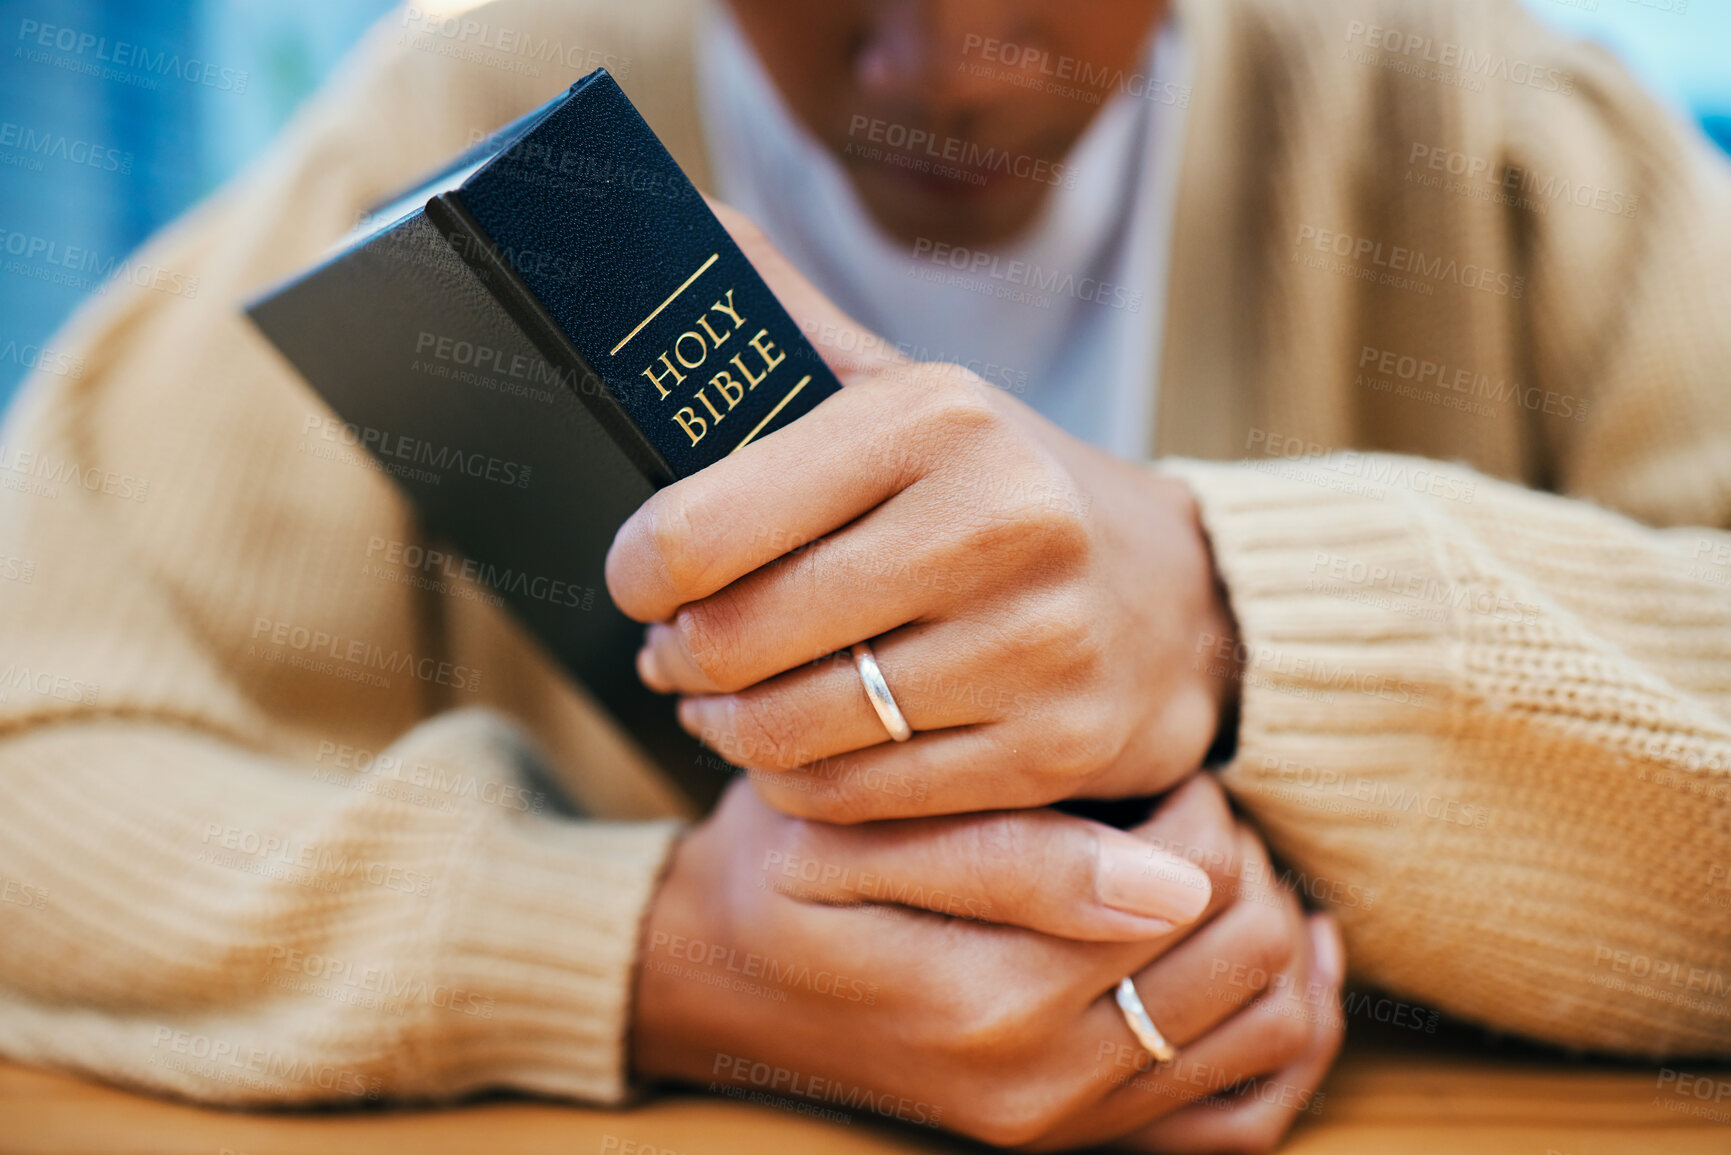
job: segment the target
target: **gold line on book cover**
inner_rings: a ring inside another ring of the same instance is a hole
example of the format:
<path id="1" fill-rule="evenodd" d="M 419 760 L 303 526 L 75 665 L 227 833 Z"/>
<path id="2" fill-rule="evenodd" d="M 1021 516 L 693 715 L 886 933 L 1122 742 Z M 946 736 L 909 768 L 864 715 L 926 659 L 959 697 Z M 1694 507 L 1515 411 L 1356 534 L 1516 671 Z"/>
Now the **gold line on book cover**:
<path id="1" fill-rule="evenodd" d="M 610 355 L 616 355 L 640 332 L 678 298 L 719 259 L 719 253 L 714 253 L 696 271 L 610 351 Z"/>
<path id="2" fill-rule="evenodd" d="M 754 439 L 810 381 L 812 377 L 808 374 L 797 383 L 758 424 L 730 453 L 736 452 Z"/>

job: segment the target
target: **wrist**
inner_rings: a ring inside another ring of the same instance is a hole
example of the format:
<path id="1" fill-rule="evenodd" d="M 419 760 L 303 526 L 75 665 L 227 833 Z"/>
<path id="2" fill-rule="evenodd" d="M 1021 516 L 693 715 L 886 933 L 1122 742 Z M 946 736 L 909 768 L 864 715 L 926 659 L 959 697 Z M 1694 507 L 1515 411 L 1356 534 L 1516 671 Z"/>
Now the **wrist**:
<path id="1" fill-rule="evenodd" d="M 1189 676 L 1213 704 L 1215 726 L 1207 761 L 1213 763 L 1227 759 L 1236 745 L 1242 671 L 1238 626 L 1226 585 L 1220 575 L 1195 494 L 1183 481 L 1155 474 L 1156 498 L 1183 529 L 1184 538 L 1194 545 L 1194 558 L 1190 568 L 1190 596 L 1182 600 L 1191 610 Z"/>
<path id="2" fill-rule="evenodd" d="M 673 940 L 687 941 L 691 917 L 680 859 L 691 851 L 691 837 L 682 838 L 670 852 L 668 869 L 662 876 L 642 922 L 636 960 L 635 978 L 627 1040 L 628 1065 L 633 1078 L 647 1082 L 676 1076 L 680 1070 L 675 1024 L 686 983 L 680 976 L 680 964 L 671 956 Z"/>

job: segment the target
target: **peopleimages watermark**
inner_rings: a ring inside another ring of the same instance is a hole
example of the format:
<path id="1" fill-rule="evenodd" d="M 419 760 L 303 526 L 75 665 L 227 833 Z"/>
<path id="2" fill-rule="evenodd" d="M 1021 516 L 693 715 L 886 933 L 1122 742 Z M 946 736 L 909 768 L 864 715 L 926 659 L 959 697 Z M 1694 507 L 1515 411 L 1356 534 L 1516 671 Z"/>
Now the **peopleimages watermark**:
<path id="1" fill-rule="evenodd" d="M 205 825 L 198 861 L 290 882 L 333 893 L 344 889 L 344 884 L 361 883 L 421 897 L 432 895 L 436 880 L 433 875 L 388 862 L 355 855 L 345 847 L 299 841 L 287 836 L 212 822 Z"/>
<path id="2" fill-rule="evenodd" d="M 1406 182 L 1439 189 L 1474 199 L 1488 200 L 1542 213 L 1553 203 L 1566 203 L 1618 216 L 1635 217 L 1640 200 L 1637 196 L 1556 175 L 1542 175 L 1531 169 L 1438 146 L 1414 141 L 1409 152 Z M 1413 171 L 1422 161 L 1424 171 Z"/>
<path id="3" fill-rule="evenodd" d="M 910 276 L 1046 309 L 1054 297 L 1064 297 L 1132 313 L 1139 312 L 1146 296 L 1141 290 L 1060 269 L 1048 269 L 1037 263 L 1016 259 L 1006 260 L 999 254 L 920 237 L 914 241 Z M 948 272 L 936 274 L 918 267 L 926 263 Z"/>
<path id="4" fill-rule="evenodd" d="M 157 1051 L 146 1064 L 267 1093 L 279 1093 L 284 1083 L 296 1083 L 368 1100 L 380 1099 L 384 1086 L 381 1078 L 326 1063 L 322 1064 L 270 1048 L 252 1046 L 168 1026 L 156 1026 L 150 1046 Z"/>
<path id="5" fill-rule="evenodd" d="M 1251 466 L 1280 476 L 1382 501 L 1391 490 L 1403 490 L 1470 505 L 1476 497 L 1476 480 L 1423 461 L 1359 450 L 1338 449 L 1253 427 L 1247 434 L 1246 452 L 1259 451 L 1266 460 L 1250 462 Z"/>
<path id="6" fill-rule="evenodd" d="M 315 779 L 367 793 L 446 811 L 455 810 L 459 801 L 478 802 L 513 811 L 540 814 L 547 808 L 547 795 L 510 780 L 485 778 L 435 762 L 406 763 L 401 756 L 321 739 L 313 761 L 319 765 L 312 775 Z"/>
<path id="7" fill-rule="evenodd" d="M 962 138 L 855 113 L 850 122 L 849 141 L 841 154 L 983 186 L 992 175 L 1017 178 L 1067 188 L 1074 187 L 1080 175 L 1073 165 L 1009 151 Z"/>
<path id="8" fill-rule="evenodd" d="M 1588 399 L 1490 376 L 1470 368 L 1394 350 L 1363 345 L 1354 384 L 1484 416 L 1495 416 L 1501 411 L 1492 407 L 1512 404 L 1533 412 L 1579 421 L 1586 420 L 1590 406 Z"/>
<path id="9" fill-rule="evenodd" d="M 494 171 L 501 171 L 521 183 L 574 190 L 598 199 L 622 191 L 675 202 L 700 200 L 702 194 L 675 168 L 632 163 L 620 156 L 551 145 L 531 139 L 519 139 L 493 161 Z M 483 143 L 491 145 L 503 130 L 489 132 L 471 128 L 467 142 L 471 147 Z"/>
<path id="10" fill-rule="evenodd" d="M 1731 1123 L 1731 1080 L 1708 1075 L 1697 1075 L 1662 1066 L 1657 1075 L 1656 1090 L 1669 1091 L 1671 1097 L 1655 1096 L 1652 1104 L 1667 1110 L 1682 1112 L 1720 1124 Z"/>
<path id="11" fill-rule="evenodd" d="M 47 129 L 0 120 L 0 165 L 36 172 L 45 171 L 44 161 L 55 160 L 77 167 L 88 167 L 98 171 L 129 175 L 133 172 L 134 153 Z"/>
<path id="12" fill-rule="evenodd" d="M 810 760 L 810 752 L 794 751 L 796 760 L 802 764 L 800 774 L 741 770 L 741 765 L 756 761 L 759 754 L 770 760 L 778 760 L 782 751 L 769 741 L 741 740 L 734 732 L 705 727 L 701 740 L 705 748 L 694 755 L 693 764 L 721 774 L 744 774 L 756 781 L 780 789 L 800 792 L 835 803 L 863 791 L 923 803 L 930 786 L 926 778 L 840 755 Z"/>
<path id="13" fill-rule="evenodd" d="M 1229 676 L 1229 671 L 1236 670 L 1248 681 L 1253 675 L 1277 683 L 1299 682 L 1306 689 L 1322 693 L 1342 690 L 1356 695 L 1374 697 L 1399 705 L 1426 706 L 1429 692 L 1423 684 L 1390 674 L 1355 669 L 1344 662 L 1337 662 L 1306 652 L 1293 653 L 1286 648 L 1203 632 L 1197 640 L 1198 666 L 1215 676 Z"/>
<path id="14" fill-rule="evenodd" d="M 1432 36 L 1353 20 L 1348 22 L 1342 57 L 1361 63 L 1472 91 L 1483 91 L 1485 81 L 1494 80 L 1564 95 L 1574 93 L 1574 74 L 1490 50 L 1481 50 L 1452 41 L 1440 41 Z"/>
<path id="15" fill-rule="evenodd" d="M 389 578 L 437 592 L 454 592 L 456 588 L 471 587 L 495 590 L 521 599 L 588 612 L 594 608 L 597 590 L 571 581 L 476 561 L 456 553 L 376 536 L 370 537 L 366 555 L 369 567 L 384 564 L 400 568 L 396 571 L 363 569 L 363 576 Z"/>
<path id="16" fill-rule="evenodd" d="M 1393 287 L 1409 289 L 1423 295 L 1433 295 L 1436 284 L 1451 284 L 1517 300 L 1523 298 L 1526 278 L 1470 262 L 1463 264 L 1454 258 L 1305 224 L 1300 226 L 1294 241 L 1293 262 Z"/>
<path id="17" fill-rule="evenodd" d="M 713 972 L 719 970 L 740 976 L 743 980 L 757 980 L 783 990 L 802 990 L 808 993 L 866 1006 L 876 1006 L 879 984 L 821 967 L 814 969 L 809 964 L 785 961 L 753 952 L 741 952 L 735 947 L 655 930 L 651 936 L 647 955 L 665 954 L 670 959 L 688 962 Z M 653 959 L 645 959 L 645 965 L 651 965 Z"/>
<path id="18" fill-rule="evenodd" d="M 1327 1094 L 1268 1077 L 1256 1080 L 1253 1087 L 1243 1088 L 1243 1071 L 1236 1065 L 1229 1067 L 1186 1059 L 1183 1055 L 1169 1064 L 1159 1064 L 1145 1048 L 1111 1040 L 1102 1040 L 1097 1044 L 1096 1065 L 1091 1077 L 1123 1088 L 1154 1093 L 1199 1104 L 1217 1104 L 1224 1107 L 1251 1100 L 1311 1114 L 1320 1114 Z M 1229 1098 L 1217 1099 L 1213 1097 L 1236 1088 L 1240 1090 Z M 1109 1057 L 1116 1072 L 1100 1065 Z M 1159 1066 L 1159 1080 L 1146 1075 Z M 1204 1097 L 1196 1099 L 1195 1090 L 1200 1088 Z"/>
<path id="19" fill-rule="evenodd" d="M 629 1139 L 625 1139 L 617 1135 L 609 1134 L 602 1137 L 599 1155 L 659 1155 L 685 1155 L 672 1148 L 664 1147 Z"/>
<path id="20" fill-rule="evenodd" d="M 0 876 L 0 902 L 29 909 L 41 911 L 46 909 L 50 895 L 47 888 L 26 883 L 14 878 Z"/>
<path id="21" fill-rule="evenodd" d="M 605 50 L 576 44 L 464 15 L 446 15 L 412 6 L 403 9 L 399 43 L 410 48 L 533 77 L 541 75 L 541 65 L 554 63 L 581 75 L 605 66 L 616 78 L 626 78 L 632 69 L 631 59 Z"/>
<path id="22" fill-rule="evenodd" d="M 13 364 L 28 371 L 41 372 L 74 380 L 81 377 L 85 368 L 84 357 L 41 345 L 8 340 L 0 348 L 0 364 Z"/>
<path id="23" fill-rule="evenodd" d="M 807 1074 L 747 1057 L 717 1053 L 713 1065 L 711 1090 L 722 1091 L 729 1085 L 743 1085 L 786 1094 L 795 1098 L 924 1126 L 939 1126 L 942 1109 L 929 1103 L 845 1083 L 835 1079 Z"/>
<path id="24" fill-rule="evenodd" d="M 67 244 L 51 238 L 0 228 L 0 255 L 8 258 L 3 267 L 6 273 L 90 292 L 106 293 L 113 285 L 122 284 L 188 298 L 197 298 L 200 278 L 129 257 L 104 256 L 87 247 Z"/>
<path id="25" fill-rule="evenodd" d="M 1702 538 L 1697 541 L 1690 577 L 1713 584 L 1731 586 L 1731 538 L 1714 539 Z"/>
<path id="26" fill-rule="evenodd" d="M 392 682 L 383 674 L 406 674 L 421 681 L 473 693 L 479 690 L 482 673 L 478 668 L 418 655 L 412 651 L 385 647 L 372 642 L 302 625 L 261 616 L 255 619 L 246 656 L 387 689 Z"/>
<path id="27" fill-rule="evenodd" d="M 1136 71 L 1090 62 L 1064 54 L 1054 55 L 1048 50 L 970 33 L 964 37 L 963 54 L 968 75 L 993 79 L 1090 104 L 1101 104 L 1103 93 L 1115 92 L 1161 104 L 1188 109 L 1192 93 L 1189 86 Z M 992 63 L 1003 67 L 988 68 Z"/>
<path id="28" fill-rule="evenodd" d="M 571 387 L 576 371 L 557 369 L 540 356 L 500 349 L 484 344 L 422 331 L 417 338 L 410 371 L 472 385 L 507 396 L 521 397 L 544 404 L 557 402 L 556 389 Z"/>
<path id="29" fill-rule="evenodd" d="M 393 967 L 379 964 L 361 964 L 354 960 L 273 944 L 267 952 L 266 963 L 271 969 L 270 985 L 353 1005 L 361 1005 L 400 1014 L 408 1005 L 423 1005 L 490 1020 L 495 1016 L 496 999 L 464 988 L 439 983 L 418 975 L 399 976 Z"/>
<path id="30" fill-rule="evenodd" d="M 12 662 L 0 670 L 0 703 L 11 702 L 13 693 L 19 691 L 37 696 L 79 705 L 94 705 L 100 697 L 100 687 L 75 675 L 36 668 L 24 663 Z"/>
<path id="31" fill-rule="evenodd" d="M 396 476 L 439 485 L 447 475 L 454 474 L 521 488 L 528 487 L 533 472 L 530 466 L 409 436 L 310 412 L 303 420 L 303 441 L 298 450 L 311 456 L 379 470 Z M 307 448 L 304 439 L 315 434 L 324 442 L 332 443 L 329 449 Z M 341 453 L 339 448 L 365 448 L 371 452 L 354 455 Z"/>
<path id="32" fill-rule="evenodd" d="M 839 890 L 858 897 L 860 901 L 920 909 L 958 918 L 980 921 L 990 918 L 990 904 L 948 891 L 902 880 L 892 880 L 881 874 L 815 858 L 771 849 L 765 851 L 762 869 L 766 875 L 779 875 L 791 884 L 771 877 L 759 882 L 793 897 L 827 894 Z"/>
<path id="33" fill-rule="evenodd" d="M 1504 592 L 1496 591 L 1481 584 L 1443 581 L 1427 569 L 1406 570 L 1396 565 L 1318 550 L 1314 551 L 1306 590 L 1360 601 L 1352 595 L 1361 590 L 1379 591 L 1406 601 L 1449 612 L 1470 612 L 1508 623 L 1529 626 L 1538 624 L 1542 608 L 1537 603 L 1521 601 Z"/>
<path id="34" fill-rule="evenodd" d="M 155 49 L 123 40 L 113 40 L 89 31 L 27 19 L 21 19 L 17 40 L 21 42 L 14 55 L 30 61 L 154 91 L 158 90 L 162 79 L 176 79 L 191 85 L 240 94 L 246 93 L 250 75 L 246 71 L 229 68 L 164 49 Z"/>
<path id="35" fill-rule="evenodd" d="M 1369 910 L 1377 900 L 1377 891 L 1354 883 L 1314 876 L 1290 868 L 1278 872 L 1271 862 L 1242 861 L 1236 862 L 1227 892 L 1234 900 L 1281 907 L 1284 892 L 1298 893 L 1319 904 Z M 1140 873 L 1174 880 L 1169 856 L 1178 857 L 1218 878 L 1226 875 L 1231 856 L 1227 850 L 1217 848 L 1205 851 L 1190 842 L 1145 835 L 1147 858 Z"/>
<path id="36" fill-rule="evenodd" d="M 1376 779 L 1371 776 L 1354 774 L 1335 768 L 1313 766 L 1275 755 L 1264 755 L 1260 770 L 1279 781 L 1304 788 L 1301 797 L 1307 802 L 1330 793 L 1390 813 L 1420 814 L 1434 821 L 1482 830 L 1488 827 L 1493 811 L 1488 807 Z"/>
<path id="37" fill-rule="evenodd" d="M 1593 971 L 1585 977 L 1590 984 L 1612 990 L 1628 993 L 1699 1014 L 1724 1017 L 1731 1013 L 1731 980 L 1723 971 L 1704 968 L 1675 959 L 1656 957 L 1599 944 L 1594 948 Z"/>

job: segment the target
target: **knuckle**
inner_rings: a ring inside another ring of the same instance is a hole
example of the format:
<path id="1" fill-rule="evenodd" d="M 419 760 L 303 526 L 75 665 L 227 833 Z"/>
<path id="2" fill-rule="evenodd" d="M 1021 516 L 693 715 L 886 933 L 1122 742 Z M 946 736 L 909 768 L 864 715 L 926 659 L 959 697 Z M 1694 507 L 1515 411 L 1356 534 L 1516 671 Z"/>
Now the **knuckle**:
<path id="1" fill-rule="evenodd" d="M 791 774 L 748 769 L 747 774 L 762 800 L 773 809 L 794 820 L 823 822 L 828 821 L 823 800 L 814 798 Z"/>
<path id="2" fill-rule="evenodd" d="M 788 769 L 805 764 L 810 758 L 801 740 L 810 733 L 808 718 L 797 705 L 783 698 L 769 695 L 745 694 L 735 699 L 732 711 L 733 739 L 746 766 Z"/>
<path id="3" fill-rule="evenodd" d="M 1067 705 L 1065 717 L 1055 723 L 1052 733 L 1057 740 L 1058 749 L 1054 751 L 1054 763 L 1063 768 L 1064 776 L 1071 781 L 1088 778 L 1109 767 L 1116 761 L 1124 746 L 1123 728 L 1115 712 L 1102 703 Z"/>
<path id="4" fill-rule="evenodd" d="M 1265 1069 L 1273 1070 L 1285 1067 L 1303 1055 L 1312 1041 L 1313 1025 L 1302 1004 L 1289 997 L 1282 997 L 1267 1008 L 1261 1019 L 1257 1032 L 1261 1045 L 1257 1052 Z"/>
<path id="5" fill-rule="evenodd" d="M 1022 494 L 1018 520 L 1029 535 L 1029 542 L 1048 565 L 1072 564 L 1084 560 L 1091 554 L 1094 539 L 1091 526 L 1081 511 L 1083 499 L 1068 476 L 1054 470 L 1030 482 L 1028 491 Z"/>
<path id="6" fill-rule="evenodd" d="M 1036 1142 L 1050 1132 L 1062 1117 L 1038 1095 L 1029 1093 L 1025 1088 L 1011 1086 L 986 1092 L 974 1112 L 966 1121 L 966 1132 L 973 1138 L 996 1147 L 1014 1148 Z"/>
<path id="7" fill-rule="evenodd" d="M 738 643 L 746 635 L 742 616 L 727 598 L 712 598 L 697 604 L 685 606 L 676 616 L 675 626 L 681 647 L 694 666 L 718 691 L 729 692 L 744 688 L 738 681 L 735 671 Z"/>
<path id="8" fill-rule="evenodd" d="M 647 530 L 648 545 L 661 570 L 669 594 L 681 604 L 699 596 L 707 567 L 693 530 L 694 523 L 686 501 L 669 497 L 657 501 L 650 515 Z"/>
<path id="9" fill-rule="evenodd" d="M 786 797 L 797 797 L 796 810 L 789 811 L 800 816 L 839 826 L 853 826 L 891 816 L 883 814 L 870 798 L 853 789 L 845 782 L 837 781 L 825 775 L 820 767 L 814 770 L 803 769 L 780 772 L 774 776 Z"/>
<path id="10" fill-rule="evenodd" d="M 925 365 L 915 377 L 924 395 L 919 409 L 917 425 L 927 436 L 947 441 L 954 439 L 964 440 L 997 429 L 1001 419 L 986 389 L 977 380 L 942 371 L 940 367 Z"/>
<path id="11" fill-rule="evenodd" d="M 1224 1155 L 1271 1155 L 1277 1148 L 1290 1120 L 1279 1116 L 1260 1116 L 1240 1124 L 1235 1134 L 1230 1137 L 1222 1149 Z"/>
<path id="12" fill-rule="evenodd" d="M 1242 908 L 1246 926 L 1244 953 L 1246 962 L 1255 970 L 1271 976 L 1283 974 L 1297 957 L 1298 945 L 1289 922 L 1280 910 L 1258 905 L 1250 905 Z"/>
<path id="13" fill-rule="evenodd" d="M 949 1046 L 955 1056 L 969 1066 L 977 1068 L 998 1065 L 1004 1057 L 1022 1052 L 1027 1042 L 1031 1027 L 1029 1010 L 1019 999 L 984 994 L 958 1009 L 948 1032 Z"/>
<path id="14" fill-rule="evenodd" d="M 1192 843 L 1192 860 L 1208 874 L 1218 893 L 1230 896 L 1233 902 L 1242 903 L 1249 898 L 1255 906 L 1256 880 L 1245 872 L 1236 840 L 1232 833 L 1232 821 L 1229 815 L 1223 815 L 1221 823 L 1208 825 Z"/>
<path id="15" fill-rule="evenodd" d="M 959 848 L 961 860 L 966 863 L 980 894 L 990 894 L 1009 909 L 1020 910 L 1032 904 L 1044 890 L 1042 880 L 1049 866 L 1044 847 L 1031 837 L 1020 815 L 1005 813 L 976 818 L 967 822 L 965 844 Z"/>

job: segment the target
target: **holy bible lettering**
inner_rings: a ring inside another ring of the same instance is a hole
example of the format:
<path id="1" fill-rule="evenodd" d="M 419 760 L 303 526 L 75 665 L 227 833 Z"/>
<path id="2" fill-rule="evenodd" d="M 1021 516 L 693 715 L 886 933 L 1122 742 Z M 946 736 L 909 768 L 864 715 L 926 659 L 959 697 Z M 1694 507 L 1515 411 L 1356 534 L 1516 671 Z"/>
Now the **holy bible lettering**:
<path id="1" fill-rule="evenodd" d="M 454 469 L 390 470 L 430 532 L 444 536 L 484 571 L 540 574 L 583 588 L 605 590 L 604 557 L 618 527 L 658 487 L 690 475 L 802 416 L 841 386 L 612 78 L 603 70 L 484 140 L 416 188 L 376 210 L 319 265 L 251 303 L 249 315 L 345 423 L 523 465 L 524 487 L 487 485 Z M 581 610 L 497 590 L 520 619 L 663 769 L 701 802 L 713 797 L 721 780 L 674 718 L 672 700 L 647 692 L 633 671 L 642 630 L 601 597 Z M 484 363 L 454 367 L 419 355 L 432 340 L 498 351 Z M 522 363 L 545 388 L 532 389 L 488 366 Z M 586 158 L 549 172 L 546 157 Z"/>
<path id="2" fill-rule="evenodd" d="M 720 349 L 748 324 L 735 305 L 735 288 L 730 288 L 701 315 L 643 372 L 665 402 L 693 374 L 705 369 L 712 355 L 727 357 L 727 363 L 692 394 L 690 403 L 674 411 L 671 418 L 695 446 L 737 408 L 747 394 L 765 382 L 788 358 L 771 339 L 768 328 L 759 328 L 741 350 L 728 357 Z M 708 389 L 716 391 L 714 400 L 708 395 Z M 758 430 L 753 430 L 746 440 L 754 438 Z M 804 388 L 808 377 L 795 388 Z"/>

